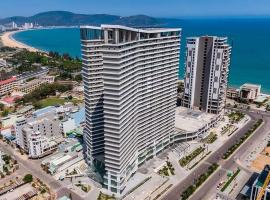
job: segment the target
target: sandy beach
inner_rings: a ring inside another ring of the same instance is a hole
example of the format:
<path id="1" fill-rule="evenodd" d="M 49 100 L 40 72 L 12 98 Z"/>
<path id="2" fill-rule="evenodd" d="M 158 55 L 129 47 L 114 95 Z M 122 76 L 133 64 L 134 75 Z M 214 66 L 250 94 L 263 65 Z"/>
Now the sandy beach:
<path id="1" fill-rule="evenodd" d="M 20 48 L 24 48 L 30 51 L 34 52 L 39 51 L 39 50 L 33 47 L 31 47 L 27 45 L 17 41 L 12 37 L 12 35 L 20 31 L 10 31 L 12 32 L 7 32 L 2 35 L 1 37 L 1 41 L 3 45 L 3 46 L 14 47 Z"/>

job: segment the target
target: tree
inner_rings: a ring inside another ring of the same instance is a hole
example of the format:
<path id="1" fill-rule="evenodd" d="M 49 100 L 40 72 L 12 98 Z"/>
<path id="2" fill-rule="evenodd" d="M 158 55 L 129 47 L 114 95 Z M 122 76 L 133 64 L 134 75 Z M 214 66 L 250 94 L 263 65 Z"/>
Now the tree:
<path id="1" fill-rule="evenodd" d="M 6 108 L 1 114 L 2 117 L 4 117 L 8 116 L 9 112 Z"/>
<path id="2" fill-rule="evenodd" d="M 33 176 L 30 174 L 26 174 L 23 179 L 23 180 L 25 183 L 29 183 L 33 181 Z"/>
<path id="3" fill-rule="evenodd" d="M 0 103 L 0 110 L 3 110 L 4 108 L 4 104 Z"/>

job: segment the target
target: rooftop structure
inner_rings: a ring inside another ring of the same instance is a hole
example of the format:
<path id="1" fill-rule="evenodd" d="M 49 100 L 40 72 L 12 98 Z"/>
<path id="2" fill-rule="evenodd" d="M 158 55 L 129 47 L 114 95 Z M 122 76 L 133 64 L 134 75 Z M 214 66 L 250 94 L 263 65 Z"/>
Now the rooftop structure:
<path id="1" fill-rule="evenodd" d="M 176 110 L 175 117 L 175 121 L 176 133 L 174 136 L 174 141 L 184 141 L 203 138 L 208 134 L 208 130 L 216 125 L 216 124 L 220 118 L 220 115 L 217 115 L 204 112 L 200 111 L 196 111 L 183 107 L 177 107 Z"/>

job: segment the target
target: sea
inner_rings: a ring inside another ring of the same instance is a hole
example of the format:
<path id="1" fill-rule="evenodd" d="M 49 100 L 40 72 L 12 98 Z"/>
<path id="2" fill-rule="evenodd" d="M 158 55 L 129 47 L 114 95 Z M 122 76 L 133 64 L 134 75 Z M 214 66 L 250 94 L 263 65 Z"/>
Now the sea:
<path id="1" fill-rule="evenodd" d="M 180 65 L 179 68 L 179 79 L 183 78 L 185 58 L 185 49 L 186 37 L 208 35 L 227 36 L 229 42 L 232 46 L 232 53 L 229 77 L 229 85 L 233 87 L 238 87 L 245 83 L 262 84 L 262 92 L 270 94 L 270 18 L 223 18 L 219 19 L 215 18 L 205 19 L 184 19 L 176 22 L 175 20 L 168 20 L 168 24 L 163 26 L 182 28 Z M 42 29 L 19 32 L 13 35 L 14 39 L 33 47 L 45 51 L 55 51 L 61 53 L 68 53 L 74 57 L 81 57 L 80 44 L 80 39 L 79 28 L 55 28 L 53 29 Z"/>

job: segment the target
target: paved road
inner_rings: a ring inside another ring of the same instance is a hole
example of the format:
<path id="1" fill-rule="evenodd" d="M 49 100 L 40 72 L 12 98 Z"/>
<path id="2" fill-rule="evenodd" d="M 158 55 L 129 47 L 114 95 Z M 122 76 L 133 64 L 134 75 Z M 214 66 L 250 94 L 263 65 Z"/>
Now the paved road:
<path id="1" fill-rule="evenodd" d="M 35 162 L 34 160 L 28 160 L 22 159 L 20 155 L 16 152 L 14 150 L 11 146 L 1 141 L 0 142 L 0 147 L 2 151 L 10 155 L 15 159 L 17 160 L 20 166 L 21 169 L 22 167 L 25 171 L 30 173 L 34 176 L 38 178 L 48 185 L 57 195 L 57 197 L 60 197 L 64 195 L 69 196 L 71 195 L 73 200 L 82 200 L 82 198 L 78 195 L 69 189 L 65 187 L 63 187 L 61 183 L 57 181 L 50 175 L 46 173 L 42 170 L 39 162 Z"/>
<path id="2" fill-rule="evenodd" d="M 203 199 L 209 188 L 216 187 L 216 183 L 227 171 L 222 169 L 228 169 L 234 164 L 234 158 L 232 157 L 227 160 L 222 160 L 222 156 L 233 143 L 245 134 L 248 130 L 256 121 L 258 119 L 262 117 L 262 115 L 255 112 L 249 112 L 251 119 L 245 126 L 233 134 L 218 150 L 214 152 L 201 164 L 196 167 L 192 173 L 188 175 L 185 179 L 173 187 L 162 199 L 165 200 L 179 200 L 182 193 L 189 185 L 193 184 L 195 179 L 201 174 L 207 171 L 207 169 L 211 163 L 219 163 L 223 168 L 220 170 L 208 179 L 200 189 L 196 191 L 191 199 L 196 200 Z M 256 136 L 263 130 L 269 130 L 270 124 L 270 118 L 267 116 L 270 116 L 267 112 L 262 119 L 267 122 L 260 129 L 250 136 L 249 140 L 256 140 Z M 247 147 L 245 144 L 236 150 L 236 154 L 239 155 L 245 151 L 246 151 Z"/>

